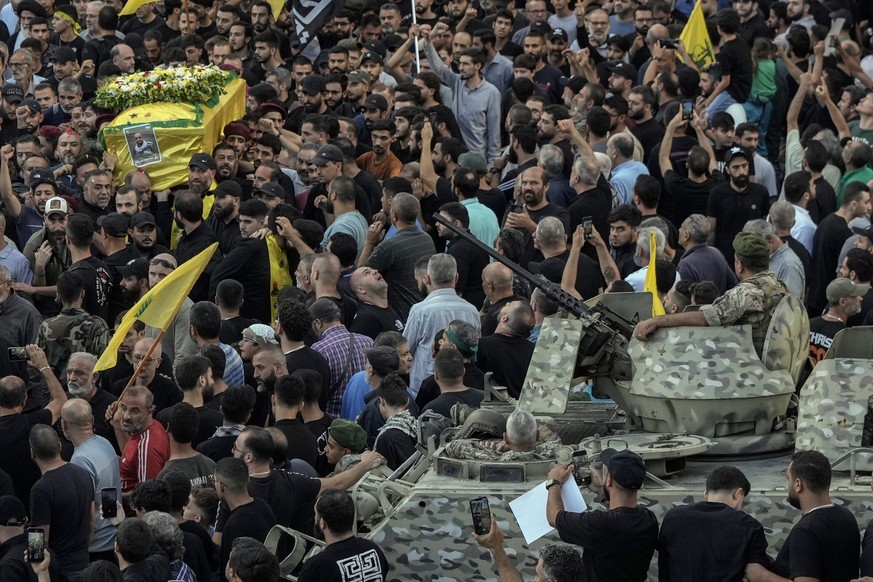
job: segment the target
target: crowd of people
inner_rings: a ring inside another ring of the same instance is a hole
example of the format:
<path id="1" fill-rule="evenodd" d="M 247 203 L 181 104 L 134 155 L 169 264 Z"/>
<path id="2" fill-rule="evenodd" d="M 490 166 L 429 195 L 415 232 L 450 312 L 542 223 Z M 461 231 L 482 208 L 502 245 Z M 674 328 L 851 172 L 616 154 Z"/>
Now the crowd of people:
<path id="1" fill-rule="evenodd" d="M 699 0 L 714 57 L 678 41 L 694 6 L 687 0 L 550 0 L 459 0 L 374 3 L 350 0 L 316 31 L 296 30 L 290 3 L 278 13 L 264 0 L 138 2 L 135 13 L 122 16 L 121 0 L 14 0 L 0 8 L 0 346 L 0 522 L 0 578 L 4 580 L 273 580 L 280 566 L 263 542 L 274 524 L 322 535 L 328 547 L 303 565 L 299 580 L 385 579 L 388 564 L 380 548 L 354 534 L 354 502 L 345 491 L 370 471 L 404 471 L 416 454 L 421 414 L 451 418 L 458 405 L 477 408 L 487 380 L 518 398 L 545 319 L 567 316 L 551 296 L 488 255 L 487 247 L 582 300 L 607 292 L 643 291 L 653 268 L 665 315 L 640 322 L 634 335 L 644 342 L 660 327 L 749 325 L 760 356 L 772 314 L 786 295 L 801 299 L 811 318 L 809 368 L 821 360 L 842 328 L 873 323 L 873 233 L 869 184 L 873 181 L 873 89 L 869 3 L 846 0 Z M 246 115 L 224 126 L 214 149 L 191 156 L 174 189 L 153 189 L 150 174 L 163 134 L 132 133 L 129 158 L 150 163 L 125 173 L 99 133 L 119 113 L 97 105 L 97 89 L 116 77 L 161 66 L 198 64 L 234 72 L 246 82 Z M 829 528 L 823 461 L 811 453 L 794 457 L 788 483 L 806 514 L 775 564 L 765 560 L 759 526 L 719 506 L 672 512 L 660 532 L 662 578 L 701 579 L 697 557 L 673 557 L 670 544 L 687 544 L 711 509 L 753 542 L 745 561 L 731 555 L 737 576 L 845 579 L 858 575 L 857 561 L 810 549 L 819 518 Z M 615 503 L 608 514 L 566 515 L 550 488 L 549 517 L 565 540 L 585 547 L 585 579 L 642 579 L 659 534 L 652 516 L 630 506 L 637 460 L 614 456 L 604 479 Z M 175 270 L 217 242 L 217 249 L 165 331 L 136 322 L 126 333 L 110 367 L 97 364 L 130 309 Z M 493 459 L 550 458 L 557 442 L 510 438 L 492 447 L 460 442 L 451 454 Z M 617 533 L 631 521 L 639 555 L 619 565 L 635 572 L 604 575 L 597 558 L 613 521 Z M 749 483 L 734 470 L 715 471 L 706 487 L 715 502 L 738 510 Z M 48 559 L 28 569 L 21 552 L 26 526 L 44 529 Z M 552 560 L 574 570 L 577 557 L 555 548 L 540 563 L 554 580 L 577 579 L 554 571 Z M 844 530 L 821 543 L 858 545 L 843 514 Z M 498 531 L 482 539 L 502 565 Z M 560 482 L 570 474 L 559 467 L 552 476 Z"/>

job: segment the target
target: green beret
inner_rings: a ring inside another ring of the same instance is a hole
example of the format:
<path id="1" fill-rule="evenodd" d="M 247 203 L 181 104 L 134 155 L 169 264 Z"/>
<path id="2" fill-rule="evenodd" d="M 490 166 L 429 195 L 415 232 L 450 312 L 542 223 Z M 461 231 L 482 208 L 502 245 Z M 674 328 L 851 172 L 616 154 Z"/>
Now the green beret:
<path id="1" fill-rule="evenodd" d="M 770 249 L 763 235 L 756 233 L 739 232 L 735 237 L 733 241 L 733 248 L 736 255 L 742 256 L 748 258 L 769 258 L 770 254 Z"/>
<path id="2" fill-rule="evenodd" d="M 359 425 L 352 421 L 344 419 L 336 419 L 332 421 L 327 433 L 342 447 L 349 449 L 354 453 L 361 453 L 366 449 L 367 443 L 367 435 L 365 430 Z"/>

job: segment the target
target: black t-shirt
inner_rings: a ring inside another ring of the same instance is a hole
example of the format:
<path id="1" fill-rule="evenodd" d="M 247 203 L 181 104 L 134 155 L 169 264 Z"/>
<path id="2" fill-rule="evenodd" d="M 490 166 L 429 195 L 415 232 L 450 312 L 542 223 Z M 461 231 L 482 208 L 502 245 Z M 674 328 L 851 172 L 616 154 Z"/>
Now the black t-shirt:
<path id="1" fill-rule="evenodd" d="M 223 436 L 217 437 L 213 436 L 208 439 L 200 443 L 196 448 L 197 451 L 216 462 L 222 459 L 233 455 L 232 449 L 235 443 L 237 436 Z"/>
<path id="2" fill-rule="evenodd" d="M 316 478 L 306 476 L 299 473 L 277 470 L 273 470 L 265 477 L 250 477 L 248 489 L 250 495 L 264 501 L 274 509 L 277 524 L 285 526 L 307 534 L 313 531 L 314 523 L 314 505 L 321 487 L 321 481 Z"/>
<path id="3" fill-rule="evenodd" d="M 598 295 L 601 289 L 606 289 L 606 284 L 598 263 L 583 253 L 579 255 L 575 287 L 583 299 L 587 300 Z M 562 279 L 564 270 L 570 255 L 570 251 L 566 250 L 559 255 L 547 259 L 539 263 L 531 263 L 529 267 L 533 273 L 542 275 L 551 282 L 560 284 Z"/>
<path id="4" fill-rule="evenodd" d="M 821 361 L 825 356 L 832 344 L 833 339 L 838 332 L 846 328 L 846 324 L 841 321 L 823 317 L 815 317 L 810 320 L 809 353 L 810 362 L 814 365 Z"/>
<path id="5" fill-rule="evenodd" d="M 726 90 L 737 103 L 743 103 L 748 100 L 753 78 L 753 66 L 749 46 L 738 37 L 723 44 L 717 58 L 723 75 L 730 75 L 730 84 Z"/>
<path id="6" fill-rule="evenodd" d="M 485 294 L 482 287 L 482 271 L 491 262 L 488 254 L 472 242 L 462 238 L 457 237 L 450 239 L 446 253 L 455 258 L 457 269 L 458 279 L 455 289 L 458 295 L 478 309 L 481 309 L 485 300 Z"/>
<path id="7" fill-rule="evenodd" d="M 287 369 L 289 374 L 293 374 L 296 370 L 303 369 L 308 369 L 316 371 L 321 375 L 322 381 L 322 391 L 319 397 L 319 403 L 323 411 L 326 406 L 330 383 L 330 369 L 324 357 L 319 353 L 306 345 L 285 355 Z"/>
<path id="8" fill-rule="evenodd" d="M 198 523 L 187 519 L 186 521 L 179 523 L 179 527 L 183 534 L 190 535 L 195 536 L 200 542 L 203 548 L 209 567 L 210 571 L 214 571 L 217 566 L 217 555 L 212 539 L 206 529 Z"/>
<path id="9" fill-rule="evenodd" d="M 232 511 L 225 521 L 222 531 L 222 540 L 220 549 L 219 570 L 222 579 L 226 580 L 224 574 L 234 540 L 239 537 L 251 537 L 263 543 L 271 528 L 278 523 L 269 504 L 259 497 L 254 497 L 252 502 L 238 507 Z"/>
<path id="10" fill-rule="evenodd" d="M 770 561 L 766 553 L 767 543 L 762 525 L 750 515 L 723 504 L 703 501 L 692 505 L 676 507 L 668 511 L 663 519 L 659 536 L 658 553 L 659 577 L 672 582 L 695 582 L 703 580 L 714 582 L 740 582 L 744 577 L 746 565 L 752 563 L 768 565 Z"/>
<path id="11" fill-rule="evenodd" d="M 706 216 L 716 218 L 715 237 L 715 247 L 721 251 L 729 265 L 733 264 L 734 252 L 732 243 L 736 234 L 742 231 L 747 221 L 764 218 L 768 214 L 770 205 L 769 194 L 766 188 L 758 184 L 750 183 L 744 191 L 740 192 L 735 190 L 729 182 L 717 186 L 711 189 L 707 203 Z"/>
<path id="12" fill-rule="evenodd" d="M 537 225 L 544 217 L 557 217 L 562 223 L 566 232 L 570 233 L 570 221 L 568 209 L 549 203 L 537 210 L 526 210 L 529 216 Z M 532 234 L 526 230 L 522 230 L 525 240 L 526 245 L 524 254 L 519 262 L 521 266 L 526 268 L 530 261 L 541 261 L 543 258 L 541 253 L 535 248 Z M 501 225 L 505 224 L 510 209 L 508 209 L 502 220 Z"/>
<path id="13" fill-rule="evenodd" d="M 388 563 L 381 549 L 374 542 L 356 537 L 351 537 L 344 540 L 330 544 L 320 553 L 306 560 L 303 565 L 298 578 L 298 582 L 346 582 L 352 579 L 363 580 L 370 582 L 383 582 L 387 579 Z M 356 572 L 354 578 L 348 577 L 347 572 Z"/>
<path id="14" fill-rule="evenodd" d="M 33 527 L 50 526 L 49 547 L 58 559 L 61 575 L 80 571 L 89 565 L 89 539 L 91 504 L 94 500 L 94 487 L 91 474 L 85 469 L 71 463 L 67 463 L 57 468 L 46 472 L 34 486 L 31 492 L 31 518 L 30 523 Z"/>
<path id="15" fill-rule="evenodd" d="M 592 225 L 598 232 L 603 240 L 607 241 L 609 236 L 609 229 L 608 216 L 612 208 L 612 196 L 607 182 L 603 188 L 599 184 L 593 189 L 579 194 L 571 203 L 568 209 L 570 224 L 568 244 L 571 241 L 577 227 L 582 224 L 585 217 L 591 217 Z M 589 248 L 594 245 L 585 245 Z"/>
<path id="16" fill-rule="evenodd" d="M 198 429 L 192 441 L 192 447 L 196 447 L 201 443 L 212 437 L 218 427 L 222 425 L 223 421 L 222 415 L 218 412 L 205 406 L 195 407 L 198 417 Z M 157 420 L 165 427 L 167 427 L 174 410 L 179 404 L 177 403 L 159 412 L 156 416 Z"/>
<path id="17" fill-rule="evenodd" d="M 663 139 L 665 134 L 664 129 L 657 121 L 654 117 L 647 121 L 639 124 L 631 129 L 631 133 L 640 141 L 643 151 L 643 162 L 647 164 L 649 163 L 651 153 L 656 145 L 660 144 Z"/>
<path id="18" fill-rule="evenodd" d="M 484 205 L 493 211 L 496 217 L 501 217 L 506 210 L 507 200 L 505 193 L 497 189 L 492 189 L 484 190 L 480 188 L 476 193 L 476 197 L 480 203 Z"/>
<path id="19" fill-rule="evenodd" d="M 236 347 L 242 338 L 242 333 L 244 329 L 258 322 L 257 320 L 247 318 L 240 316 L 234 317 L 222 320 L 219 335 L 219 342 Z"/>
<path id="20" fill-rule="evenodd" d="M 641 582 L 647 579 L 650 564 L 658 539 L 658 522 L 653 513 L 645 508 L 639 506 L 635 508 L 623 507 L 608 511 L 588 511 L 581 513 L 559 512 L 556 519 L 556 527 L 562 541 L 580 546 L 584 549 L 583 558 L 586 582 Z"/>
<path id="21" fill-rule="evenodd" d="M 557 68 L 546 63 L 541 70 L 534 73 L 534 84 L 546 93 L 551 103 L 554 104 L 561 103 L 562 88 L 560 83 L 563 73 Z"/>
<path id="22" fill-rule="evenodd" d="M 813 222 L 817 224 L 825 217 L 836 211 L 837 207 L 836 193 L 832 185 L 823 177 L 814 182 L 815 188 L 815 195 L 808 206 L 807 209 Z"/>
<path id="23" fill-rule="evenodd" d="M 831 214 L 822 220 L 815 231 L 813 243 L 813 251 L 811 265 L 811 277 L 807 279 L 809 283 L 810 291 L 807 303 L 812 313 L 820 313 L 826 304 L 826 287 L 836 276 L 839 254 L 845 241 L 853 234 L 848 226 L 846 220 L 837 214 Z"/>
<path id="24" fill-rule="evenodd" d="M 349 329 L 351 332 L 367 336 L 375 340 L 378 335 L 385 331 L 396 331 L 402 333 L 404 326 L 394 310 L 389 306 L 384 308 L 368 303 L 359 303 L 356 315 Z"/>
<path id="25" fill-rule="evenodd" d="M 85 299 L 82 306 L 88 313 L 100 317 L 106 321 L 108 316 L 108 300 L 111 283 L 111 276 L 105 264 L 93 256 L 71 264 L 68 272 L 74 272 L 82 278 L 85 285 Z"/>
<path id="26" fill-rule="evenodd" d="M 860 576 L 873 576 L 873 523 L 868 523 L 861 545 L 860 568 Z"/>
<path id="27" fill-rule="evenodd" d="M 447 418 L 451 418 L 451 409 L 456 403 L 464 404 L 472 408 L 479 408 L 484 398 L 484 391 L 471 388 L 468 388 L 461 392 L 456 392 L 442 393 L 427 405 L 422 412 L 430 410 Z"/>
<path id="28" fill-rule="evenodd" d="M 415 404 L 419 409 L 423 409 L 441 394 L 439 388 L 432 374 L 423 380 L 415 399 Z M 465 362 L 465 373 L 463 381 L 465 386 L 484 392 L 484 374 L 473 362 Z"/>
<path id="29" fill-rule="evenodd" d="M 501 299 L 483 308 L 483 314 L 481 324 L 481 337 L 491 336 L 494 333 L 498 324 L 498 318 L 500 310 L 507 304 L 516 301 L 522 301 L 524 298 L 514 295 Z"/>
<path id="30" fill-rule="evenodd" d="M 288 442 L 287 459 L 299 459 L 304 461 L 314 468 L 317 455 L 317 446 L 316 437 L 309 431 L 301 420 L 297 419 L 285 419 L 274 422 L 274 426 L 284 434 Z"/>
<path id="31" fill-rule="evenodd" d="M 414 454 L 416 442 L 414 438 L 399 429 L 390 428 L 380 433 L 376 441 L 375 450 L 386 458 L 386 464 L 391 470 L 395 470 Z"/>
<path id="32" fill-rule="evenodd" d="M 0 449 L 0 468 L 12 478 L 15 490 L 15 494 L 24 504 L 26 508 L 30 506 L 30 492 L 33 485 L 42 476 L 30 453 L 29 436 L 31 428 L 37 424 L 52 425 L 52 413 L 48 410 L 42 409 L 33 412 L 0 416 L 0 432 L 3 436 L 3 445 Z"/>
<path id="33" fill-rule="evenodd" d="M 820 507 L 805 514 L 792 529 L 776 558 L 774 571 L 778 574 L 793 580 L 802 577 L 816 578 L 822 582 L 837 581 L 847 581 L 858 577 L 860 535 L 858 525 L 854 516 L 848 509 L 842 506 Z"/>
<path id="34" fill-rule="evenodd" d="M 509 394 L 514 398 L 518 398 L 534 351 L 534 344 L 525 338 L 508 336 L 500 333 L 496 333 L 486 337 L 482 337 L 479 344 L 477 364 L 484 373 L 493 372 L 493 379 L 497 385 L 507 387 Z"/>

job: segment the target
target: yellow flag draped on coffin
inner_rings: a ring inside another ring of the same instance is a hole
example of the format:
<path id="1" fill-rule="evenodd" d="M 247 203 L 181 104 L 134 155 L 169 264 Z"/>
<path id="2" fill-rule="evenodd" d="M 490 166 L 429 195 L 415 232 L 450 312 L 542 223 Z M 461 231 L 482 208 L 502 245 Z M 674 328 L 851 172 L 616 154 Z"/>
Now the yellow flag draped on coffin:
<path id="1" fill-rule="evenodd" d="M 715 62 L 715 53 L 713 47 L 706 25 L 706 21 L 703 12 L 700 0 L 698 0 L 695 5 L 690 15 L 689 19 L 685 25 L 679 38 L 683 43 L 687 52 L 699 70 L 704 70 Z"/>
<path id="2" fill-rule="evenodd" d="M 656 263 L 656 255 L 657 251 L 656 240 L 656 235 L 654 231 L 650 231 L 650 258 L 645 278 L 644 291 L 652 293 L 653 307 L 653 316 L 665 315 L 665 311 L 662 303 L 659 297 L 657 286 Z"/>
<path id="3" fill-rule="evenodd" d="M 142 297 L 127 313 L 95 366 L 94 371 L 105 370 L 116 366 L 118 349 L 135 321 L 139 320 L 149 326 L 165 331 L 172 322 L 196 282 L 209 263 L 215 251 L 218 247 L 218 243 L 214 243 L 203 251 L 177 268 Z"/>

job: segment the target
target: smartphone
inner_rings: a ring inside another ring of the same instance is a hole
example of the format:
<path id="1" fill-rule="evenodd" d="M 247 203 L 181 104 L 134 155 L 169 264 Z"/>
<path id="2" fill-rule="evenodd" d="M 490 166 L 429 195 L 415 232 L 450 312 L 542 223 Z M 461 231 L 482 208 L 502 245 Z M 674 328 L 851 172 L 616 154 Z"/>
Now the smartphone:
<path id="1" fill-rule="evenodd" d="M 491 528 L 491 514 L 489 504 L 486 497 L 480 497 L 470 501 L 470 508 L 473 520 L 474 530 L 477 535 L 484 535 L 489 533 Z"/>
<path id="2" fill-rule="evenodd" d="M 584 234 L 586 240 L 590 239 L 592 234 L 592 217 L 584 217 L 582 222 Z"/>
<path id="3" fill-rule="evenodd" d="M 681 120 L 691 120 L 693 117 L 693 101 L 689 100 L 682 100 L 682 115 Z"/>
<path id="4" fill-rule="evenodd" d="M 661 46 L 666 49 L 676 49 L 678 45 L 678 39 L 667 39 L 661 41 Z"/>
<path id="5" fill-rule="evenodd" d="M 523 209 L 521 204 L 516 202 L 513 202 L 510 206 L 510 212 L 513 213 L 522 213 Z"/>
<path id="6" fill-rule="evenodd" d="M 27 528 L 27 560 L 30 562 L 42 562 L 45 558 L 45 536 L 44 529 L 40 528 Z"/>
<path id="7" fill-rule="evenodd" d="M 27 361 L 29 358 L 25 347 L 8 347 L 8 357 L 10 361 Z"/>
<path id="8" fill-rule="evenodd" d="M 108 519 L 117 517 L 117 489 L 113 488 L 103 488 L 101 491 L 101 515 L 103 519 Z"/>

